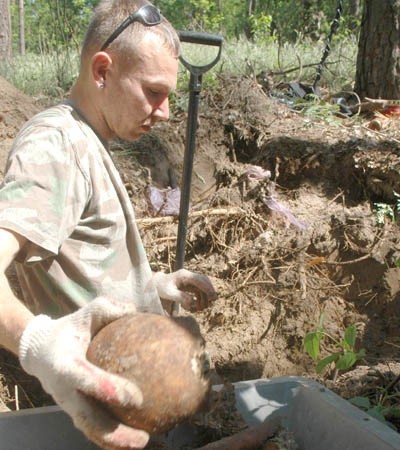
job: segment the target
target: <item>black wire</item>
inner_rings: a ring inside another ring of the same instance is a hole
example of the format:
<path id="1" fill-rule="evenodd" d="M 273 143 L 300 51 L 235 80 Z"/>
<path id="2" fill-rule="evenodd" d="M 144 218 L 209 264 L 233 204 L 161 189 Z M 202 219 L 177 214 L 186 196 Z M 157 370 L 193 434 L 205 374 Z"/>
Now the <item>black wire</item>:
<path id="1" fill-rule="evenodd" d="M 339 0 L 338 4 L 336 8 L 336 12 L 335 16 L 331 25 L 330 32 L 327 39 L 327 43 L 325 48 L 320 62 L 317 67 L 317 71 L 313 85 L 313 89 L 314 93 L 316 92 L 317 84 L 320 80 L 322 76 L 323 67 L 326 60 L 331 50 L 331 43 L 333 36 L 337 31 L 339 26 L 339 22 L 343 11 L 343 0 Z"/>

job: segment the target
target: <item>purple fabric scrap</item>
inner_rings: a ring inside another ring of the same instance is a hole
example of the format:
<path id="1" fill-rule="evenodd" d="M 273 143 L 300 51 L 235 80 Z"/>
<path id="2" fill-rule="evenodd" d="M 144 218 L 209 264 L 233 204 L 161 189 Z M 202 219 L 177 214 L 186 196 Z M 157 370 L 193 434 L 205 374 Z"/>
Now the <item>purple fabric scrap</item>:
<path id="1" fill-rule="evenodd" d="M 298 219 L 285 207 L 280 203 L 272 196 L 264 196 L 262 199 L 263 203 L 270 209 L 274 211 L 278 212 L 284 215 L 288 219 L 290 223 L 302 230 L 306 230 L 308 227 L 308 225 Z"/>
<path id="2" fill-rule="evenodd" d="M 269 170 L 265 170 L 261 167 L 256 165 L 249 165 L 247 168 L 246 174 L 248 179 L 251 180 L 259 180 L 270 179 L 271 177 L 271 173 Z"/>
<path id="3" fill-rule="evenodd" d="M 147 194 L 150 212 L 152 215 L 165 216 L 171 215 L 176 216 L 180 215 L 179 214 L 181 193 L 179 187 L 173 188 L 169 187 L 166 189 L 160 189 L 154 186 L 150 186 L 147 191 Z"/>

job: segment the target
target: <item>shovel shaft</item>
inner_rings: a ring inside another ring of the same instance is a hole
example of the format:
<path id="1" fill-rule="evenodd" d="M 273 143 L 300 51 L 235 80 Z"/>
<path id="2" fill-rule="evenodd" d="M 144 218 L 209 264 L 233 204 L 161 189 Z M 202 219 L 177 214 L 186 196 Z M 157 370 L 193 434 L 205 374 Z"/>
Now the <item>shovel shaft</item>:
<path id="1" fill-rule="evenodd" d="M 198 112 L 200 100 L 201 84 L 202 74 L 191 73 L 190 78 L 190 88 L 188 119 L 186 133 L 186 141 L 183 165 L 182 181 L 181 186 L 181 194 L 177 241 L 176 256 L 174 270 L 178 270 L 184 267 L 188 215 L 190 203 L 190 199 L 191 185 L 195 147 L 197 124 Z M 172 307 L 172 315 L 177 317 L 180 313 L 180 304 L 175 302 Z"/>
<path id="2" fill-rule="evenodd" d="M 185 67 L 189 70 L 190 76 L 189 91 L 190 89 L 188 116 L 186 135 L 186 140 L 181 188 L 181 194 L 179 218 L 177 242 L 176 255 L 174 270 L 178 270 L 184 267 L 185 251 L 187 228 L 187 223 L 190 201 L 190 195 L 196 135 L 198 113 L 202 80 L 202 75 L 216 64 L 221 56 L 223 37 L 200 32 L 184 31 L 179 31 L 180 40 L 183 42 L 215 46 L 219 47 L 218 54 L 213 61 L 203 66 L 196 66 L 191 64 L 181 56 L 180 60 Z M 174 302 L 172 306 L 172 315 L 176 316 L 179 315 L 180 309 L 179 303 Z"/>
<path id="3" fill-rule="evenodd" d="M 196 136 L 198 112 L 200 99 L 201 83 L 201 75 L 191 74 L 191 78 L 190 85 L 198 88 L 195 90 L 191 90 L 189 100 L 189 107 L 188 120 L 186 134 L 186 142 L 183 166 L 182 182 L 178 232 L 175 266 L 175 270 L 183 268 L 185 255 L 185 248 L 187 229 L 187 221 L 189 209 L 191 185 Z"/>

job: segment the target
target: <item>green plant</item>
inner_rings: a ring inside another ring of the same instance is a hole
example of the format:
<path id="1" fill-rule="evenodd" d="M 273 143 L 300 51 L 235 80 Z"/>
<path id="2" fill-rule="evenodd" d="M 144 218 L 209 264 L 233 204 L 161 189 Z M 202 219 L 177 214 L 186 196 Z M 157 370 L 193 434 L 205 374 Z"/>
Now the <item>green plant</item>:
<path id="1" fill-rule="evenodd" d="M 391 418 L 400 419 L 400 408 L 390 403 L 394 400 L 398 403 L 400 399 L 400 394 L 398 393 L 393 394 L 389 395 L 386 389 L 384 389 L 382 395 L 381 394 L 376 402 L 367 397 L 361 396 L 357 396 L 350 399 L 349 400 L 352 404 L 363 410 L 371 416 L 384 423 L 397 431 L 396 426 L 391 423 L 388 419 Z"/>
<path id="2" fill-rule="evenodd" d="M 337 114 L 340 110 L 340 106 L 322 101 L 318 96 L 312 94 L 308 94 L 304 99 L 297 99 L 294 103 L 294 108 L 300 111 L 300 114 L 315 121 L 323 121 L 327 122 L 331 126 L 337 126 L 340 122 Z"/>
<path id="3" fill-rule="evenodd" d="M 338 340 L 328 333 L 323 326 L 324 318 L 324 314 L 321 314 L 317 330 L 307 333 L 304 340 L 304 347 L 306 351 L 313 359 L 316 363 L 316 369 L 317 373 L 321 373 L 325 367 L 334 364 L 335 368 L 333 378 L 335 382 L 339 370 L 347 370 L 353 366 L 357 361 L 365 356 L 365 350 L 363 349 L 356 351 L 355 346 L 357 334 L 356 325 L 351 325 L 344 330 L 344 337 L 342 340 Z M 324 338 L 328 338 L 329 340 L 338 350 L 330 353 L 329 355 L 321 359 L 320 358 L 320 354 L 321 344 Z"/>
<path id="4" fill-rule="evenodd" d="M 29 95 L 37 97 L 63 98 L 75 79 L 79 69 L 79 54 L 71 50 L 64 50 L 59 53 L 55 52 L 49 52 L 38 55 L 29 52 L 23 57 L 16 55 L 10 64 L 0 64 L 0 76 L 2 76 L 19 89 Z"/>
<path id="5" fill-rule="evenodd" d="M 275 37 L 273 36 L 271 30 L 272 20 L 272 16 L 264 14 L 254 15 L 253 14 L 249 16 L 249 21 L 253 38 L 258 42 L 270 43 L 275 41 Z"/>
<path id="6" fill-rule="evenodd" d="M 372 205 L 376 213 L 377 217 L 377 221 L 378 225 L 383 225 L 388 218 L 390 222 L 395 222 L 396 218 L 400 216 L 400 196 L 397 192 L 393 191 L 393 194 L 396 200 L 394 204 L 389 204 L 381 202 L 377 202 Z"/>
<path id="7" fill-rule="evenodd" d="M 387 218 L 391 222 L 395 222 L 395 217 L 394 210 L 392 206 L 388 204 L 379 202 L 377 202 L 373 204 L 377 217 L 377 224 L 382 226 L 385 222 Z"/>

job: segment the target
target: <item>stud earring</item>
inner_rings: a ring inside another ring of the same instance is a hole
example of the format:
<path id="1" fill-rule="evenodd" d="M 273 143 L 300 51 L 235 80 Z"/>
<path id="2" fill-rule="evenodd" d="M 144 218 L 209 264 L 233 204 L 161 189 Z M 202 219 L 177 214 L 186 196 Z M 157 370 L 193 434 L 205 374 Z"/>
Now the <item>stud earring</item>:
<path id="1" fill-rule="evenodd" d="M 99 82 L 98 86 L 99 86 L 100 89 L 103 89 L 104 87 L 104 82 Z"/>

